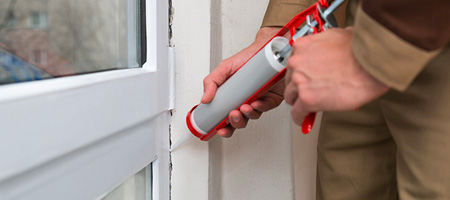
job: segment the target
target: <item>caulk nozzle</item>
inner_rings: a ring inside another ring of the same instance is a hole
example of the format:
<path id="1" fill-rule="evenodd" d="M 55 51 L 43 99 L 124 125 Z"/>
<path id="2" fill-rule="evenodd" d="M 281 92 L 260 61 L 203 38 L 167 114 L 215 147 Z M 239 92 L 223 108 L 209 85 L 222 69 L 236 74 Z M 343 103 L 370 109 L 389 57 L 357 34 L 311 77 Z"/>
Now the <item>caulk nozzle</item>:
<path id="1" fill-rule="evenodd" d="M 181 138 L 174 143 L 171 148 L 170 151 L 173 152 L 180 147 L 184 146 L 186 144 L 193 138 L 195 138 L 189 131 L 188 133 L 184 134 Z"/>

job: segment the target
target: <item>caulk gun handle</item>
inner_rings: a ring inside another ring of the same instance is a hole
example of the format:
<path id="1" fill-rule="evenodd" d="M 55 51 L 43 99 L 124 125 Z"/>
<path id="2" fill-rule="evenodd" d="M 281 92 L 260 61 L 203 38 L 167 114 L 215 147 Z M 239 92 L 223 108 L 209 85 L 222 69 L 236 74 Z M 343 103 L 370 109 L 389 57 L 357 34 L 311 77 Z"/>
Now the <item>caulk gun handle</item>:
<path id="1" fill-rule="evenodd" d="M 311 112 L 313 113 L 310 113 L 306 116 L 302 125 L 302 131 L 305 135 L 306 134 L 310 132 L 314 124 L 316 115 L 316 112 Z M 310 27 L 313 27 L 317 26 L 317 21 L 313 20 L 310 25 L 305 25 L 291 38 L 294 42 L 297 38 L 302 37 L 308 34 L 309 32 Z M 335 0 L 325 11 L 322 17 L 328 18 L 344 1 L 345 0 Z"/>

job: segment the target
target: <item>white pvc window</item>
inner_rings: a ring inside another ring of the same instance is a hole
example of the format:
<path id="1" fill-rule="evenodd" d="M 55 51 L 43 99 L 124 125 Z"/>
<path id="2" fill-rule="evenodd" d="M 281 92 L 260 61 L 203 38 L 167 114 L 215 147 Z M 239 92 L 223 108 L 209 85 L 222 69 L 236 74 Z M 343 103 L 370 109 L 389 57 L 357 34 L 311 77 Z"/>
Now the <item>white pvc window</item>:
<path id="1" fill-rule="evenodd" d="M 147 0 L 143 2 L 135 0 L 120 0 L 126 2 L 127 23 L 125 29 L 129 31 L 136 30 L 136 7 L 145 6 L 145 29 L 137 29 L 141 34 L 146 29 L 146 54 L 147 62 L 138 68 L 115 70 L 16 84 L 0 85 L 0 200 L 42 199 L 98 199 L 103 197 L 130 177 L 148 165 L 152 164 L 151 195 L 154 199 L 169 199 L 169 124 L 170 116 L 169 91 L 171 87 L 168 42 L 168 2 L 163 0 Z M 126 67 L 136 57 L 128 53 L 131 45 L 127 43 Z M 53 26 L 52 19 L 47 14 L 47 27 Z M 126 42 L 137 38 L 128 34 Z M 71 0 L 71 4 L 83 4 L 78 0 Z M 110 1 L 103 1 L 107 7 Z M 39 1 L 26 1 L 31 4 Z M 42 54 L 36 53 L 37 57 Z"/>

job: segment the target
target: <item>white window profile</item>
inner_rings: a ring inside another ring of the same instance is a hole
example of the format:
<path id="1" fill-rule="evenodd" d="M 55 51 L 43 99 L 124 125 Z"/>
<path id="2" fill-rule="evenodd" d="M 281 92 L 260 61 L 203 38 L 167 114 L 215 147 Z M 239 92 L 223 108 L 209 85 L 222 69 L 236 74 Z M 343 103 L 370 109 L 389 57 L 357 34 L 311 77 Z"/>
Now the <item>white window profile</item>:
<path id="1" fill-rule="evenodd" d="M 168 0 L 146 0 L 147 61 L 142 68 L 125 69 L 32 82 L 4 85 L 0 87 L 0 200 L 41 199 L 98 199 L 151 162 L 153 167 L 153 187 L 152 195 L 153 199 L 169 199 L 169 107 L 170 83 L 168 28 Z"/>

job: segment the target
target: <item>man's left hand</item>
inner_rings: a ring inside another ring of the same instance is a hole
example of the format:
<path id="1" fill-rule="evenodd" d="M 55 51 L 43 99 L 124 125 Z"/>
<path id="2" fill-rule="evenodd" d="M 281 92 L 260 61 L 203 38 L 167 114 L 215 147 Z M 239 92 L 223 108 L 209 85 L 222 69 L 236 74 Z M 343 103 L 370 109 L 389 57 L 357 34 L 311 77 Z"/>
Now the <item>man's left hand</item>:
<path id="1" fill-rule="evenodd" d="M 373 77 L 361 67 L 355 58 L 352 51 L 351 45 L 353 34 L 353 28 L 348 28 L 344 29 L 331 29 L 319 34 L 299 38 L 295 41 L 291 55 L 288 61 L 287 68 L 285 98 L 287 103 L 293 106 L 291 114 L 295 123 L 301 125 L 307 114 L 311 112 L 322 111 L 329 111 L 350 110 L 355 109 L 386 93 L 389 88 L 385 85 Z"/>

